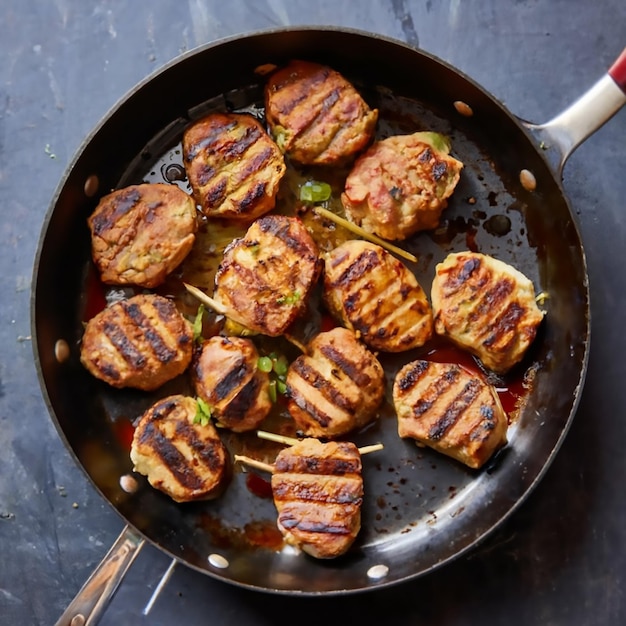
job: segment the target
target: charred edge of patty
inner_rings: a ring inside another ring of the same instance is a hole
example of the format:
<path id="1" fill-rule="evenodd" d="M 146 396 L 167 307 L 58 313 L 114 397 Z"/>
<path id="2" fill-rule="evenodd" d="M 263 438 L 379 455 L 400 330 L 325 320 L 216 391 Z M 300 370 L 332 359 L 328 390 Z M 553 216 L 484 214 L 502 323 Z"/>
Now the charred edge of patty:
<path id="1" fill-rule="evenodd" d="M 88 220 L 94 235 L 99 236 L 108 230 L 112 229 L 120 218 L 131 211 L 142 200 L 142 195 L 140 191 L 134 187 L 117 191 L 112 202 L 111 200 L 104 206 L 107 208 L 101 208 L 94 213 Z M 105 197 L 102 202 L 107 202 Z"/>

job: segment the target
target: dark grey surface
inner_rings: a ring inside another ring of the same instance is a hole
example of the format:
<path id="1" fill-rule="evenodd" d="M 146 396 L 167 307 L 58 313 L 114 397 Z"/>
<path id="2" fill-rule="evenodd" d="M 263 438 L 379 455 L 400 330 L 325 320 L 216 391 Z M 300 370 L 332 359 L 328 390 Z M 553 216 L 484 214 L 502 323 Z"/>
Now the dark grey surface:
<path id="1" fill-rule="evenodd" d="M 255 29 L 292 24 L 333 24 L 371 30 L 413 43 L 449 62 L 482 84 L 516 113 L 534 121 L 545 121 L 598 79 L 626 44 L 626 4 L 621 0 L 592 3 L 581 0 L 408 2 L 295 1 L 163 2 L 4 0 L 0 6 L 0 193 L 2 217 L 0 331 L 0 624 L 53 624 L 120 531 L 123 522 L 95 492 L 63 446 L 44 407 L 34 369 L 30 341 L 29 303 L 32 263 L 42 220 L 55 188 L 79 144 L 108 108 L 138 81 L 180 53 L 213 39 Z M 586 386 L 575 422 L 552 467 L 531 497 L 499 531 L 468 556 L 425 578 L 382 592 L 344 598 L 303 600 L 245 592 L 179 567 L 147 618 L 141 613 L 169 560 L 151 546 L 142 552 L 105 615 L 103 624 L 268 624 L 286 620 L 307 624 L 340 622 L 416 624 L 626 624 L 625 577 L 626 504 L 622 496 L 626 465 L 621 448 L 626 437 L 622 360 L 626 345 L 620 322 L 626 313 L 626 275 L 621 271 L 625 239 L 626 155 L 626 115 L 623 111 L 575 152 L 565 169 L 565 186 L 579 220 L 588 258 L 592 300 L 592 351 Z"/>

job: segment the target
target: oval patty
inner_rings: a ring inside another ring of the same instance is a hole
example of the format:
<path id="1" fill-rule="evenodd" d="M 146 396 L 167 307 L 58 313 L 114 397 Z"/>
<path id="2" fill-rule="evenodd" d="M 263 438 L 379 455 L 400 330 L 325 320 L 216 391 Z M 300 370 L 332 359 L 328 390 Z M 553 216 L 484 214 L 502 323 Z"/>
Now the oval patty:
<path id="1" fill-rule="evenodd" d="M 147 476 L 149 483 L 178 502 L 212 499 L 220 494 L 227 476 L 228 453 L 212 423 L 202 424 L 196 422 L 197 403 L 194 398 L 175 394 L 158 401 L 143 414 L 135 429 L 130 454 L 135 471 Z"/>
<path id="2" fill-rule="evenodd" d="M 300 356 L 290 365 L 287 376 L 288 409 L 298 428 L 308 436 L 334 438 L 361 427 L 373 419 L 384 395 L 384 371 L 377 359 L 366 347 L 357 340 L 353 332 L 344 328 L 337 328 L 320 333 L 308 344 L 306 354 Z"/>
<path id="3" fill-rule="evenodd" d="M 275 215 L 269 215 L 256 220 L 248 230 L 244 237 L 233 241 L 226 249 L 215 279 L 216 286 L 215 299 L 232 312 L 232 318 L 247 328 L 269 336 L 278 336 L 284 333 L 289 326 L 305 309 L 308 296 L 319 275 L 320 264 L 317 246 L 306 228 L 298 218 Z"/>
<path id="4" fill-rule="evenodd" d="M 183 141 L 183 155 L 184 163 L 194 196 L 206 216 L 251 221 L 273 209 L 280 182 L 286 170 L 283 155 L 264 129 L 260 122 L 249 114 L 223 113 L 213 113 L 195 122 L 185 130 Z"/>
<path id="5" fill-rule="evenodd" d="M 271 76 L 265 89 L 266 117 L 272 134 L 279 145 L 290 158 L 302 164 L 329 165 L 341 163 L 363 149 L 373 138 L 379 111 L 370 109 L 358 92 L 342 75 L 327 66 L 298 60 L 294 60 Z"/>
<path id="6" fill-rule="evenodd" d="M 431 292 L 436 332 L 447 337 L 456 344 L 477 356 L 488 369 L 503 375 L 520 361 L 533 341 L 544 315 L 537 306 L 533 284 L 526 276 L 508 264 L 487 255 L 467 251 L 449 254 L 444 261 L 436 266 L 436 273 Z"/>
<path id="7" fill-rule="evenodd" d="M 430 447 L 473 468 L 480 468 L 495 451 L 506 443 L 507 418 L 495 390 L 480 378 L 455 364 L 446 364 L 417 360 L 406 365 L 396 375 L 393 390 L 393 398 L 398 420 L 398 436 L 413 438 L 421 445 Z"/>
<path id="8" fill-rule="evenodd" d="M 213 410 L 212 414 L 219 423 L 235 432 L 242 432 L 257 428 L 271 410 L 272 402 L 269 393 L 270 380 L 269 374 L 258 369 L 259 354 L 253 342 L 247 338 L 215 336 L 204 342 L 200 351 L 193 364 L 193 376 L 196 393 L 208 403 Z"/>
<path id="9" fill-rule="evenodd" d="M 197 229 L 197 213 L 193 199 L 175 185 L 156 183 L 136 185 L 117 190 L 102 198 L 88 221 L 92 239 L 92 255 L 103 282 L 110 284 L 132 284 L 152 289 L 164 282 L 166 278 L 185 258 L 193 246 Z"/>
<path id="10" fill-rule="evenodd" d="M 149 294 L 136 296 L 111 305 L 99 313 L 87 323 L 81 345 L 81 361 L 91 374 L 117 388 L 130 387 L 146 390 L 154 390 L 183 372 L 191 362 L 193 336 L 191 324 L 186 320 L 171 301 L 158 295 Z"/>
<path id="11" fill-rule="evenodd" d="M 331 313 L 346 326 L 359 334 L 361 339 L 371 348 L 388 352 L 399 352 L 422 346 L 432 335 L 432 313 L 425 294 L 412 272 L 391 254 L 376 244 L 358 240 L 349 240 L 330 252 L 325 260 L 324 299 Z"/>

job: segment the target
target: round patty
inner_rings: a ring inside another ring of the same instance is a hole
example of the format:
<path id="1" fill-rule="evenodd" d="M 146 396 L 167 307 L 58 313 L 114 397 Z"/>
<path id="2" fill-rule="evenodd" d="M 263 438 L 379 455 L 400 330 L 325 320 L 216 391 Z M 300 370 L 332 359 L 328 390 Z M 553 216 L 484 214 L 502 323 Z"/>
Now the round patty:
<path id="1" fill-rule="evenodd" d="M 437 150 L 424 138 L 434 133 L 416 133 L 411 135 L 393 136 L 373 144 L 356 162 L 346 181 L 342 201 L 347 217 L 354 223 L 368 231 L 388 240 L 403 240 L 418 231 L 437 228 L 443 210 L 459 179 L 463 164 L 452 157 L 444 150 Z"/>
<path id="2" fill-rule="evenodd" d="M 191 324 L 186 320 L 171 301 L 158 295 L 148 294 L 137 296 L 115 303 L 99 313 L 87 323 L 81 345 L 81 361 L 91 374 L 117 388 L 130 387 L 145 390 L 154 390 L 183 372 L 190 363 L 192 355 L 193 333 Z"/>
<path id="3" fill-rule="evenodd" d="M 186 129 L 183 139 L 183 153 L 184 163 L 194 196 L 206 216 L 252 221 L 274 208 L 280 181 L 286 170 L 283 155 L 258 120 L 248 114 L 213 113 L 199 120 Z"/>
<path id="4" fill-rule="evenodd" d="M 247 338 L 215 336 L 204 342 L 192 368 L 196 394 L 207 402 L 212 409 L 212 415 L 219 423 L 235 432 L 243 432 L 257 428 L 273 407 L 269 392 L 270 383 L 269 374 L 258 369 L 259 354 L 253 342 Z"/>
<path id="5" fill-rule="evenodd" d="M 212 499 L 221 494 L 228 474 L 228 453 L 212 423 L 201 423 L 197 418 L 197 401 L 193 398 L 181 395 L 174 395 L 158 401 L 143 414 L 135 429 L 130 455 L 135 471 L 147 476 L 149 483 L 178 502 Z"/>
<path id="6" fill-rule="evenodd" d="M 287 66 L 274 73 L 269 79 L 265 89 L 266 118 L 273 136 L 283 151 L 293 160 L 303 164 L 331 165 L 341 163 L 365 148 L 374 136 L 379 111 L 370 109 L 358 92 L 341 74 L 326 66 L 309 62 L 294 60 Z"/>
<path id="7" fill-rule="evenodd" d="M 88 221 L 92 239 L 92 255 L 103 282 L 110 284 L 132 284 L 148 288 L 153 288 L 163 283 L 168 275 L 181 263 L 193 246 L 197 227 L 195 203 L 191 197 L 175 185 L 156 183 L 135 185 L 117 190 L 102 198 Z"/>

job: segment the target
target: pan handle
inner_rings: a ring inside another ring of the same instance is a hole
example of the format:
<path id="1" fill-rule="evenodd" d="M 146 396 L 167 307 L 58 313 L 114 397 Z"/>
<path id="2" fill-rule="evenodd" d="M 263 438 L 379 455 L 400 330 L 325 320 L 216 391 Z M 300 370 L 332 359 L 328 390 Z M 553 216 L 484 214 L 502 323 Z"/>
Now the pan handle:
<path id="1" fill-rule="evenodd" d="M 145 541 L 136 531 L 126 526 L 113 545 L 56 623 L 56 626 L 92 626 L 96 624 L 103 613 L 122 579 L 143 546 Z"/>
<path id="2" fill-rule="evenodd" d="M 626 47 L 606 74 L 570 106 L 549 121 L 543 124 L 525 124 L 550 152 L 558 174 L 562 174 L 563 166 L 576 147 L 608 121 L 626 102 Z"/>

